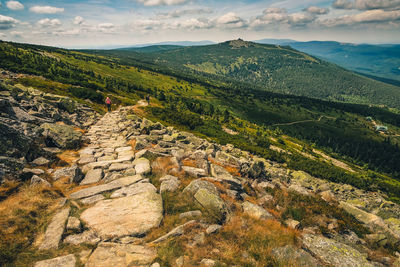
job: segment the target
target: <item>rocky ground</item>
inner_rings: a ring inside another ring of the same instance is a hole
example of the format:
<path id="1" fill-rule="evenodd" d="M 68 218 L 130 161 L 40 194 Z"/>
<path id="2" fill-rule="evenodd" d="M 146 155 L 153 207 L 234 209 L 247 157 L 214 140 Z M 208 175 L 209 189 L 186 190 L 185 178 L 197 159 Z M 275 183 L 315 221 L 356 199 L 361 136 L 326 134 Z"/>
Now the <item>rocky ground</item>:
<path id="1" fill-rule="evenodd" d="M 271 234 L 276 239 L 263 244 L 269 248 L 266 252 L 276 266 L 400 266 L 399 256 L 400 214 L 399 205 L 385 200 L 385 196 L 376 192 L 365 192 L 346 185 L 337 184 L 314 178 L 303 172 L 289 170 L 282 165 L 262 159 L 228 145 L 222 146 L 135 115 L 131 107 L 124 107 L 107 114 L 90 127 L 85 136 L 89 140 L 88 145 L 79 151 L 79 157 L 69 166 L 49 170 L 50 180 L 38 173 L 31 178 L 33 182 L 49 188 L 56 180 L 63 180 L 70 185 L 44 232 L 37 232 L 36 249 L 43 251 L 56 251 L 72 245 L 79 248 L 75 253 L 36 262 L 35 266 L 240 266 L 263 266 L 262 256 L 254 252 L 259 250 L 257 242 L 266 236 L 257 236 L 257 231 L 273 229 Z M 254 243 L 246 246 L 246 239 L 254 238 Z M 177 243 L 181 244 L 179 249 L 170 249 Z M 282 240 L 287 236 L 289 241 Z"/>
<path id="2" fill-rule="evenodd" d="M 84 140 L 82 132 L 76 128 L 85 129 L 97 120 L 98 114 L 88 107 L 78 103 L 70 98 L 47 93 L 20 85 L 13 86 L 2 83 L 0 85 L 0 182 L 5 178 L 20 180 L 30 176 L 29 173 L 23 173 L 22 170 L 27 163 L 38 166 L 48 163 L 46 159 L 51 159 L 63 149 L 71 149 L 78 148 Z"/>

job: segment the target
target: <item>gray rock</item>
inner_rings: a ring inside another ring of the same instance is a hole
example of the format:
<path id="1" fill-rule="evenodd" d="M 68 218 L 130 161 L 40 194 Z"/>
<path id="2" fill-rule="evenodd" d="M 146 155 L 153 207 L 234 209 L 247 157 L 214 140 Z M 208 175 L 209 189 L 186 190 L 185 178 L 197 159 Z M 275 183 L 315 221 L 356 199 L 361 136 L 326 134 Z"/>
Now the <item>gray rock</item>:
<path id="1" fill-rule="evenodd" d="M 98 194 L 96 195 L 82 199 L 80 200 L 82 204 L 88 205 L 99 201 L 105 199 L 104 195 Z"/>
<path id="2" fill-rule="evenodd" d="M 83 185 L 95 183 L 99 182 L 103 177 L 104 175 L 104 173 L 102 169 L 93 169 L 89 171 L 88 171 L 84 178 L 80 183 L 80 185 Z"/>
<path id="3" fill-rule="evenodd" d="M 218 194 L 218 191 L 214 184 L 204 180 L 196 179 L 198 180 L 193 180 L 183 191 L 184 193 L 188 193 L 192 195 L 196 194 L 197 192 L 200 188 L 204 188 L 213 193 L 214 194 Z"/>
<path id="4" fill-rule="evenodd" d="M 81 169 L 76 165 L 72 165 L 74 166 L 62 168 L 55 171 L 52 175 L 54 180 L 57 180 L 64 177 L 69 177 L 69 182 L 72 183 L 72 182 L 77 183 L 81 182 L 84 176 Z"/>
<path id="5" fill-rule="evenodd" d="M 342 267 L 370 267 L 375 266 L 367 260 L 367 255 L 361 253 L 355 249 L 347 245 L 343 244 L 331 239 L 326 238 L 322 236 L 318 236 L 309 234 L 303 235 L 303 246 L 309 251 L 317 258 L 325 264 L 333 266 Z"/>
<path id="6" fill-rule="evenodd" d="M 34 175 L 41 175 L 45 173 L 42 169 L 34 169 L 24 168 L 22 171 L 21 176 L 24 176 L 25 179 L 31 178 Z"/>
<path id="7" fill-rule="evenodd" d="M 79 219 L 75 217 L 69 217 L 68 220 L 67 224 L 66 229 L 69 230 L 79 231 L 81 228 L 81 223 Z"/>
<path id="8" fill-rule="evenodd" d="M 67 125 L 45 123 L 40 126 L 43 130 L 42 136 L 45 136 L 46 140 L 48 146 L 55 146 L 61 148 L 72 149 L 77 148 L 81 145 L 82 141 L 82 133 L 74 129 L 74 127 Z"/>
<path id="9" fill-rule="evenodd" d="M 140 158 L 134 161 L 135 166 L 135 170 L 137 174 L 147 174 L 151 172 L 150 161 L 148 159 L 144 158 Z"/>
<path id="10" fill-rule="evenodd" d="M 129 163 L 114 163 L 109 167 L 109 171 L 120 171 L 128 169 L 133 168 L 133 164 Z"/>
<path id="11" fill-rule="evenodd" d="M 257 219 L 274 219 L 274 217 L 267 211 L 263 208 L 257 205 L 247 201 L 243 203 L 242 204 L 243 212 L 248 215 Z"/>
<path id="12" fill-rule="evenodd" d="M 149 266 L 156 258 L 157 254 L 155 249 L 147 246 L 143 246 L 130 244 L 123 244 L 107 242 L 102 242 L 104 243 L 100 243 L 91 255 L 85 266 L 88 267 L 109 266 L 113 266 L 117 267 L 121 266 Z"/>
<path id="13" fill-rule="evenodd" d="M 163 216 L 163 209 L 161 196 L 151 191 L 145 191 L 147 192 L 126 197 L 99 201 L 94 206 L 87 209 L 79 216 L 89 229 L 93 229 L 101 239 L 106 239 L 116 238 L 128 235 L 135 236 L 139 236 L 145 234 L 151 229 L 159 226 Z"/>
<path id="14" fill-rule="evenodd" d="M 76 265 L 76 260 L 74 255 L 73 254 L 69 254 L 69 255 L 41 261 L 35 263 L 34 267 L 75 267 Z"/>
<path id="15" fill-rule="evenodd" d="M 187 218 L 199 217 L 202 216 L 202 212 L 199 210 L 193 210 L 195 211 L 191 211 L 185 212 L 180 214 L 179 217 L 180 219 Z"/>
<path id="16" fill-rule="evenodd" d="M 127 146 L 125 147 L 120 147 L 115 149 L 115 152 L 119 153 L 121 152 L 132 151 L 132 147 L 131 146 Z"/>
<path id="17" fill-rule="evenodd" d="M 145 183 L 139 182 L 141 183 L 136 183 L 127 187 L 124 187 L 120 189 L 115 191 L 111 196 L 111 198 L 117 198 L 122 197 L 131 196 L 139 194 L 150 191 L 155 193 L 157 190 L 154 185 L 153 185 L 150 183 Z"/>
<path id="18" fill-rule="evenodd" d="M 32 162 L 33 165 L 38 166 L 42 166 L 47 165 L 51 162 L 49 160 L 43 157 L 38 157 L 40 158 L 37 158 L 33 161 Z"/>
<path id="19" fill-rule="evenodd" d="M 93 245 L 98 243 L 101 241 L 94 231 L 90 230 L 86 231 L 82 232 L 84 233 L 72 235 L 67 236 L 64 240 L 64 243 L 75 245 L 79 245 L 83 243 L 89 244 L 93 244 Z"/>
<path id="20" fill-rule="evenodd" d="M 285 221 L 285 224 L 290 228 L 294 229 L 298 229 L 300 226 L 300 222 L 297 221 L 292 219 L 289 219 Z"/>
<path id="21" fill-rule="evenodd" d="M 181 183 L 180 181 L 177 177 L 170 175 L 168 175 L 161 178 L 160 179 L 162 182 L 160 186 L 160 193 L 167 192 L 172 192 L 176 191 L 179 187 Z"/>
<path id="22" fill-rule="evenodd" d="M 194 220 L 192 220 L 188 222 L 175 228 L 166 234 L 151 242 L 152 243 L 159 243 L 164 241 L 172 237 L 180 236 L 184 234 L 185 227 L 195 224 L 197 222 Z"/>
<path id="23" fill-rule="evenodd" d="M 31 186 L 39 185 L 43 185 L 49 187 L 51 187 L 51 184 L 47 181 L 40 177 L 36 175 L 34 175 L 33 177 L 32 175 L 31 182 Z"/>
<path id="24" fill-rule="evenodd" d="M 216 265 L 216 262 L 214 260 L 210 259 L 202 259 L 200 263 L 200 267 L 201 266 L 211 267 Z"/>
<path id="25" fill-rule="evenodd" d="M 118 179 L 106 184 L 102 184 L 100 185 L 87 188 L 81 190 L 70 194 L 70 198 L 75 199 L 79 199 L 88 197 L 101 193 L 117 189 L 126 186 L 128 186 L 139 181 L 143 179 L 144 178 L 140 175 L 137 175 L 133 176 L 129 176 Z"/>
<path id="26" fill-rule="evenodd" d="M 52 219 L 46 230 L 45 235 L 43 241 L 39 247 L 40 250 L 53 249 L 57 249 L 59 245 L 62 235 L 64 232 L 65 225 L 69 215 L 70 209 L 71 208 L 67 207 L 58 212 Z"/>
<path id="27" fill-rule="evenodd" d="M 222 167 L 218 165 L 214 164 L 211 164 L 211 175 L 216 178 L 229 183 L 235 186 L 240 187 L 241 187 L 241 182 L 240 180 L 235 178 L 227 171 Z"/>
<path id="28" fill-rule="evenodd" d="M 316 267 L 322 267 L 322 265 L 314 258 L 311 255 L 305 251 L 301 249 L 299 249 L 290 245 L 287 245 L 287 246 L 275 248 L 272 251 L 272 255 L 278 260 L 284 264 L 288 264 L 286 265 L 288 266 L 292 264 L 295 264 L 299 266 Z"/>
<path id="29" fill-rule="evenodd" d="M 219 194 L 215 194 L 215 193 L 204 188 L 200 188 L 196 193 L 193 198 L 203 207 L 209 212 L 211 216 L 215 217 L 216 219 L 220 221 L 224 221 L 228 213 L 228 211 L 227 207 L 225 203 L 219 196 Z"/>
<path id="30" fill-rule="evenodd" d="M 207 174 L 206 170 L 198 168 L 196 168 L 188 166 L 182 166 L 182 168 L 189 176 L 197 178 L 203 177 L 207 175 Z"/>
<path id="31" fill-rule="evenodd" d="M 207 227 L 206 232 L 206 234 L 212 234 L 218 232 L 222 227 L 223 226 L 216 224 L 212 224 L 214 225 L 209 225 L 211 226 Z"/>
<path id="32" fill-rule="evenodd" d="M 141 150 L 146 148 L 149 144 L 147 140 L 143 138 L 136 138 L 136 141 L 134 150 Z"/>

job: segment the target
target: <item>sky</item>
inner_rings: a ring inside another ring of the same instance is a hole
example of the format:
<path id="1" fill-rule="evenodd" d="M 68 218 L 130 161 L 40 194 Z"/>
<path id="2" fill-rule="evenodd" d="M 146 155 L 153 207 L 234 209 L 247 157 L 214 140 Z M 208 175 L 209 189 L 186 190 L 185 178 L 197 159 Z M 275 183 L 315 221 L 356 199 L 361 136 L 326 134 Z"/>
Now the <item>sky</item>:
<path id="1" fill-rule="evenodd" d="M 22 0 L 18 1 L 0 0 L 0 40 L 56 46 L 70 48 L 88 48 L 122 46 L 170 41 L 196 41 L 207 40 L 218 42 L 234 39 L 255 40 L 267 38 L 281 39 L 286 38 L 300 41 L 321 40 L 330 40 L 355 43 L 400 43 L 400 0 L 231 0 L 87 0 L 83 1 L 71 0 Z"/>

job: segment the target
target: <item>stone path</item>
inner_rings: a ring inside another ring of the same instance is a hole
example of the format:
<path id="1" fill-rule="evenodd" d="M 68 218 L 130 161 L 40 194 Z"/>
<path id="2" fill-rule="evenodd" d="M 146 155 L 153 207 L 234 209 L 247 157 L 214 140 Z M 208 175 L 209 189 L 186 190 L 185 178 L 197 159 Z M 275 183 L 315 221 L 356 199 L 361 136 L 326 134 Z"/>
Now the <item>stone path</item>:
<path id="1" fill-rule="evenodd" d="M 89 146 L 79 151 L 80 157 L 77 163 L 83 172 L 84 177 L 80 184 L 86 188 L 71 193 L 68 198 L 88 207 L 81 213 L 79 218 L 85 227 L 82 232 L 65 237 L 63 242 L 77 245 L 84 243 L 99 244 L 87 260 L 86 266 L 99 266 L 100 263 L 109 266 L 141 266 L 150 265 L 156 256 L 155 250 L 145 246 L 107 242 L 112 240 L 114 242 L 123 237 L 142 237 L 151 229 L 160 225 L 163 215 L 162 198 L 155 187 L 144 176 L 151 173 L 150 163 L 146 158 L 136 157 L 132 146 L 127 142 L 128 128 L 133 122 L 125 119 L 127 108 L 122 108 L 112 112 L 108 113 L 89 129 L 86 136 L 89 140 Z M 40 249 L 57 249 L 61 240 L 70 211 L 69 207 L 63 209 L 55 215 L 47 229 Z M 75 266 L 75 258 L 70 254 L 67 258 L 63 257 L 45 261 L 38 262 L 36 266 L 54 266 L 68 258 L 68 266 Z"/>

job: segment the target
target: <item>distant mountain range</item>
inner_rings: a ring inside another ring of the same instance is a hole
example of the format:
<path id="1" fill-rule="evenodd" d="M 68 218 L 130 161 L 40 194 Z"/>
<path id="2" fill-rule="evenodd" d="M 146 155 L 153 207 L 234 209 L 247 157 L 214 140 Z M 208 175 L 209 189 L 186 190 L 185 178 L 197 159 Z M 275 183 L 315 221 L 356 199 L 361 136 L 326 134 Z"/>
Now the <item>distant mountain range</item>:
<path id="1" fill-rule="evenodd" d="M 289 41 L 286 39 L 262 39 L 255 42 L 269 44 L 288 45 L 295 49 L 329 61 L 351 70 L 365 74 L 371 75 L 393 80 L 400 81 L 400 45 L 392 44 L 373 45 L 369 44 L 362 44 L 342 43 L 331 41 L 315 41 L 305 42 Z M 387 82 L 393 83 L 393 81 L 383 80 Z"/>

